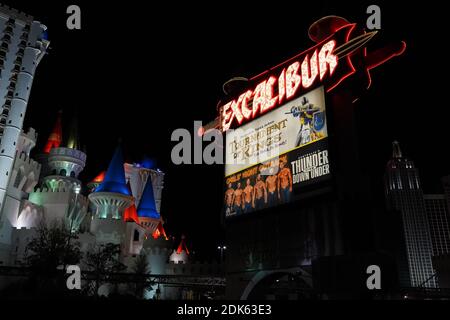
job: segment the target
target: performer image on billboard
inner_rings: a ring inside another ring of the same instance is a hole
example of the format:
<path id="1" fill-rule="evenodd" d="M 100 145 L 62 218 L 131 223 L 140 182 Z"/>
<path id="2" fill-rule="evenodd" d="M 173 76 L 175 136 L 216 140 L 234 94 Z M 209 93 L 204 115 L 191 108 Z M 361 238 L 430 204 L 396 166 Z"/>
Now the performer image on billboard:
<path id="1" fill-rule="evenodd" d="M 290 168 L 286 166 L 286 160 L 282 160 L 279 164 L 280 170 L 278 174 L 278 196 L 280 200 L 281 203 L 286 203 L 290 201 L 292 190 L 292 174 Z"/>
<path id="2" fill-rule="evenodd" d="M 241 183 L 239 182 L 238 181 L 236 190 L 234 192 L 234 209 L 237 215 L 242 213 L 243 205 L 243 191 L 241 188 Z"/>
<path id="3" fill-rule="evenodd" d="M 253 197 L 254 208 L 258 210 L 264 208 L 264 207 L 267 203 L 267 192 L 266 183 L 261 179 L 261 175 L 259 173 L 256 178 L 256 182 L 254 186 L 254 190 Z"/>
<path id="4" fill-rule="evenodd" d="M 266 186 L 268 193 L 268 206 L 272 206 L 276 204 L 278 199 L 277 196 L 277 184 L 278 178 L 277 174 L 274 174 L 274 169 L 272 166 L 269 171 L 270 175 L 266 178 Z"/>
<path id="5" fill-rule="evenodd" d="M 232 187 L 232 184 L 230 183 L 229 182 L 227 191 L 225 193 L 225 198 L 226 212 L 225 210 L 226 216 L 232 215 L 233 213 L 233 207 L 234 195 L 235 191 Z"/>
<path id="6" fill-rule="evenodd" d="M 246 187 L 245 187 L 243 192 L 244 196 L 244 212 L 249 212 L 254 208 L 253 195 L 254 188 L 251 184 L 251 180 L 248 178 L 246 181 Z"/>
<path id="7" fill-rule="evenodd" d="M 306 96 L 302 98 L 300 107 L 293 107 L 290 113 L 295 117 L 299 117 L 300 125 L 300 129 L 296 141 L 296 146 L 301 146 L 319 139 L 323 137 L 323 133 L 321 131 L 324 126 L 325 122 L 324 115 L 324 111 L 320 108 L 309 102 L 308 98 Z"/>

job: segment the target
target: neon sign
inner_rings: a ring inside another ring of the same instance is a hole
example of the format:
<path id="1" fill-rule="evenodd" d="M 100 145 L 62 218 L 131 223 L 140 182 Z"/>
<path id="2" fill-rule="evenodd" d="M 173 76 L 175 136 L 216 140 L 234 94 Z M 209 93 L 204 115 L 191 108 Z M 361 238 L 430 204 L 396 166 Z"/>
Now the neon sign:
<path id="1" fill-rule="evenodd" d="M 377 50 L 369 54 L 365 46 L 377 32 L 366 32 L 342 18 L 332 16 L 321 19 L 312 26 L 313 31 L 319 31 L 320 35 L 311 35 L 310 27 L 310 38 L 318 43 L 315 46 L 249 80 L 250 88 L 234 99 L 221 106 L 220 113 L 222 131 L 227 131 L 235 122 L 239 125 L 267 112 L 272 109 L 311 89 L 316 85 L 320 84 L 325 86 L 327 92 L 331 91 L 347 78 L 356 73 L 361 73 L 363 77 L 354 77 L 359 84 L 363 84 L 366 89 L 371 85 L 370 70 L 382 64 L 393 57 L 402 54 L 406 46 L 403 41 Z M 355 93 L 359 90 L 355 88 Z"/>
<path id="2" fill-rule="evenodd" d="M 330 40 L 321 46 L 320 50 L 315 49 L 311 57 L 307 54 L 304 58 L 302 62 L 296 61 L 290 64 L 287 68 L 283 68 L 278 78 L 272 75 L 258 84 L 254 90 L 249 90 L 241 94 L 237 100 L 233 100 L 224 105 L 222 113 L 223 119 L 223 131 L 227 131 L 235 118 L 240 125 L 244 119 L 248 120 L 254 118 L 257 114 L 262 114 L 283 103 L 285 99 L 289 100 L 296 95 L 300 88 L 308 89 L 314 82 L 323 80 L 327 74 L 332 75 L 338 63 L 338 58 L 332 52 L 336 44 L 335 40 Z M 274 96 L 274 88 L 276 85 L 278 94 Z M 249 101 L 252 100 L 251 107 Z"/>

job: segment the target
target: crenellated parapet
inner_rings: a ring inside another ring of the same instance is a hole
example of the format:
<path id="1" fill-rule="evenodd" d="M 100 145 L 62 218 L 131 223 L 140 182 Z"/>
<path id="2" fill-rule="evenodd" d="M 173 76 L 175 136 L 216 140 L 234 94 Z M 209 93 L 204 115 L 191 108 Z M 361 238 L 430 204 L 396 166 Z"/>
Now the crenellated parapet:
<path id="1" fill-rule="evenodd" d="M 9 184 L 9 188 L 18 190 L 21 192 L 28 193 L 32 192 L 35 186 L 37 185 L 41 168 L 40 164 L 32 159 L 25 153 L 22 153 L 19 154 L 17 150 Z"/>
<path id="2" fill-rule="evenodd" d="M 42 187 L 44 188 L 37 188 L 29 194 L 29 201 L 44 206 L 50 204 L 54 204 L 69 205 L 73 200 L 76 197 L 78 201 L 87 207 L 89 203 L 87 197 L 80 194 L 77 195 L 72 189 L 62 188 L 57 188 L 53 190 L 48 188 Z"/>
<path id="3" fill-rule="evenodd" d="M 29 157 L 31 150 L 35 147 L 38 135 L 34 128 L 29 128 L 28 132 L 25 133 L 24 131 L 21 132 L 17 145 L 17 152 L 19 155 L 23 153 L 27 155 Z"/>
<path id="4" fill-rule="evenodd" d="M 8 17 L 7 18 L 11 17 L 11 18 L 20 20 L 28 24 L 32 23 L 33 21 L 33 16 L 30 15 L 9 6 L 8 5 L 0 4 L 0 16 Z"/>

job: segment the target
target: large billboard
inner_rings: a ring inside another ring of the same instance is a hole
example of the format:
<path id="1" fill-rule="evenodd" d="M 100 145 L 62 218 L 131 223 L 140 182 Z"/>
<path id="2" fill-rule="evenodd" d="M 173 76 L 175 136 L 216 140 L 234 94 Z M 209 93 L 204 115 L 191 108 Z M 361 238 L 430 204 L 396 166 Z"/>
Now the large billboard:
<path id="1" fill-rule="evenodd" d="M 231 129 L 226 131 L 225 200 L 225 211 L 226 217 L 234 216 L 293 201 L 302 193 L 302 187 L 327 179 L 330 175 L 327 141 L 328 134 L 326 117 L 325 94 L 322 86 L 312 91 L 286 103 L 270 112 L 236 129 Z"/>

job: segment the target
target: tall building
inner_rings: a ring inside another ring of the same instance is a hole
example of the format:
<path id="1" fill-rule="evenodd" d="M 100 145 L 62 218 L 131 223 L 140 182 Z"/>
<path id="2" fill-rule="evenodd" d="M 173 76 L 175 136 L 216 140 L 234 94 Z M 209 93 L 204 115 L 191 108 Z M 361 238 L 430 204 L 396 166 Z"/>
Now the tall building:
<path id="1" fill-rule="evenodd" d="M 37 21 L 33 21 L 33 17 L 4 6 L 0 6 L 0 123 L 0 210 L 4 205 L 7 188 L 11 176 L 17 148 L 20 138 L 30 92 L 36 68 L 46 52 L 49 45 L 46 34 L 46 26 Z"/>
<path id="2" fill-rule="evenodd" d="M 442 179 L 441 180 L 444 191 L 444 195 L 446 200 L 447 210 L 448 215 L 450 216 L 450 175 L 449 175 L 442 177 Z"/>
<path id="3" fill-rule="evenodd" d="M 385 192 L 388 209 L 393 212 L 399 212 L 401 217 L 407 256 L 410 284 L 413 287 L 436 287 L 436 281 L 434 277 L 434 272 L 432 264 L 432 257 L 433 253 L 430 232 L 425 205 L 423 192 L 420 181 L 418 169 L 415 167 L 414 162 L 404 157 L 403 156 L 398 142 L 393 141 L 393 155 L 392 159 L 388 161 L 385 176 Z"/>
<path id="4" fill-rule="evenodd" d="M 425 205 L 430 231 L 433 252 L 433 256 L 439 256 L 450 253 L 450 220 L 447 209 L 447 203 L 445 195 L 441 194 L 425 194 L 424 197 Z"/>

